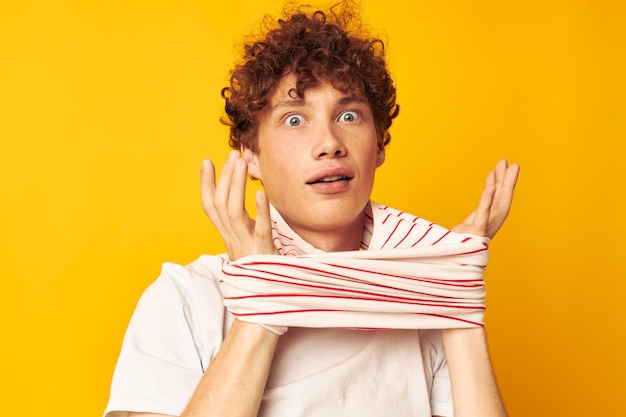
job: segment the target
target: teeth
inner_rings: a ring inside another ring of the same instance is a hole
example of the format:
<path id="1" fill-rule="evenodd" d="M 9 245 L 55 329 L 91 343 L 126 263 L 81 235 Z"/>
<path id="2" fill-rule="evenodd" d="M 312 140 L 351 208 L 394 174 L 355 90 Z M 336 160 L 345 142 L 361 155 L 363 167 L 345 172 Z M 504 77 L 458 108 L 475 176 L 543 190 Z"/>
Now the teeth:
<path id="1" fill-rule="evenodd" d="M 331 182 L 336 181 L 341 179 L 345 179 L 345 177 L 335 175 L 337 176 L 331 176 L 322 178 L 320 181 L 321 182 Z"/>

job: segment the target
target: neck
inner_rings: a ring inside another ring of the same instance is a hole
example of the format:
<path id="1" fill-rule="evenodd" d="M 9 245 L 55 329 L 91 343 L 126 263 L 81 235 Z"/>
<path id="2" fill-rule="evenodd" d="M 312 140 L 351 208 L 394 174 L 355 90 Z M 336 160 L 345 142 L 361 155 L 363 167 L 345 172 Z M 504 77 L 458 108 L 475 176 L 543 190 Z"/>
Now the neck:
<path id="1" fill-rule="evenodd" d="M 343 226 L 338 227 L 334 226 L 324 230 L 313 229 L 293 224 L 285 219 L 294 232 L 298 234 L 303 239 L 316 248 L 326 252 L 333 252 L 358 250 L 361 246 L 365 216 L 362 212 L 355 220 Z"/>

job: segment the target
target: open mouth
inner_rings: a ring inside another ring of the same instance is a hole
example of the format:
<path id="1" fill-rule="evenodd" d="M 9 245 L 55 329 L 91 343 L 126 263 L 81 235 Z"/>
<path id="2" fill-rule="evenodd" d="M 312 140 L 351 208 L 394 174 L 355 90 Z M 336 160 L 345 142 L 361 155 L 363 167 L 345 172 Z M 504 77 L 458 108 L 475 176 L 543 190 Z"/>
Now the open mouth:
<path id="1" fill-rule="evenodd" d="M 306 184 L 327 183 L 328 183 L 340 181 L 346 181 L 351 179 L 350 177 L 338 175 L 332 175 L 334 176 L 329 176 L 323 177 L 314 181 L 309 182 Z"/>

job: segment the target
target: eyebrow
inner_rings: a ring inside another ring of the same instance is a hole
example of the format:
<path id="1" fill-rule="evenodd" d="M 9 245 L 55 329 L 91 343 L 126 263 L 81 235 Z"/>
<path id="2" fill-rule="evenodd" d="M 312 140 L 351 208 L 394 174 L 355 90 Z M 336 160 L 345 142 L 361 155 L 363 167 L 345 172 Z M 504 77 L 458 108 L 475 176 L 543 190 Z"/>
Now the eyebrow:
<path id="1" fill-rule="evenodd" d="M 310 103 L 304 99 L 300 98 L 295 99 L 280 100 L 269 108 L 272 110 L 288 107 L 306 107 L 310 106 Z M 337 102 L 338 105 L 345 105 L 353 103 L 367 103 L 368 101 L 365 97 L 359 96 L 354 96 L 345 96 L 339 99 Z"/>

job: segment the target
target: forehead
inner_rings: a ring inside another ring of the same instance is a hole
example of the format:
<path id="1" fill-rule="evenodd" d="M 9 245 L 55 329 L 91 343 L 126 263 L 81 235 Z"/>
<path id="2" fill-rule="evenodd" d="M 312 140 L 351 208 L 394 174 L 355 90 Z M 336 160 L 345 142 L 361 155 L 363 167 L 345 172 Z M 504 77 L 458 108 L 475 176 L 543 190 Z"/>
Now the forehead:
<path id="1" fill-rule="evenodd" d="M 317 84 L 308 88 L 302 92 L 304 97 L 298 97 L 296 90 L 296 85 L 297 81 L 296 76 L 292 74 L 288 74 L 282 78 L 274 88 L 269 92 L 268 99 L 268 108 L 271 110 L 284 106 L 299 105 L 303 105 L 307 104 L 306 98 L 313 91 L 318 92 L 322 89 L 335 100 L 338 102 L 367 102 L 366 96 L 357 91 L 343 91 L 335 87 L 328 81 L 324 79 L 319 79 Z"/>

